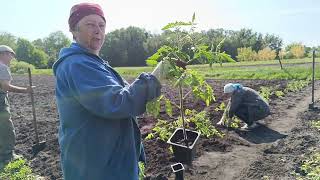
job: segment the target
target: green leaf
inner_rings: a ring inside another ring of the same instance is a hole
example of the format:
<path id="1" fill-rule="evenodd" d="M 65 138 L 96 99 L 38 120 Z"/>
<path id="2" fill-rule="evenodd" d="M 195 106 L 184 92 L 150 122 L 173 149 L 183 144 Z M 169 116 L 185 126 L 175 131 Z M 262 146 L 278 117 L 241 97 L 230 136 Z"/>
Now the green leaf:
<path id="1" fill-rule="evenodd" d="M 169 99 L 165 99 L 166 112 L 171 118 L 172 116 L 172 107 L 171 103 Z"/>
<path id="2" fill-rule="evenodd" d="M 166 57 L 169 53 L 173 51 L 174 50 L 170 47 L 165 45 L 163 46 L 157 50 L 157 52 L 155 53 L 146 60 L 147 65 L 149 66 L 153 66 L 157 65 L 157 63 Z"/>
<path id="3" fill-rule="evenodd" d="M 196 19 L 195 14 L 194 12 L 192 18 L 192 23 L 196 22 L 195 21 L 195 17 Z"/>
<path id="4" fill-rule="evenodd" d="M 157 117 L 159 115 L 160 109 L 160 102 L 163 96 L 161 96 L 158 98 L 148 102 L 146 106 L 146 110 L 147 114 L 150 114 L 154 116 L 155 117 Z"/>
<path id="5" fill-rule="evenodd" d="M 219 53 L 221 50 L 221 48 L 226 38 L 223 38 L 218 44 L 216 48 L 216 52 Z"/>
<path id="6" fill-rule="evenodd" d="M 154 134 L 153 133 L 149 133 L 146 137 L 145 139 L 148 140 L 150 140 L 154 138 Z"/>
<path id="7" fill-rule="evenodd" d="M 162 28 L 162 30 L 168 30 L 172 28 L 178 28 L 184 26 L 189 26 L 193 24 L 191 22 L 187 22 L 177 21 L 176 22 L 167 24 L 167 25 Z"/>
<path id="8" fill-rule="evenodd" d="M 219 53 L 219 58 L 220 58 L 222 62 L 237 62 L 235 60 L 231 58 L 232 57 L 224 52 L 223 53 Z"/>

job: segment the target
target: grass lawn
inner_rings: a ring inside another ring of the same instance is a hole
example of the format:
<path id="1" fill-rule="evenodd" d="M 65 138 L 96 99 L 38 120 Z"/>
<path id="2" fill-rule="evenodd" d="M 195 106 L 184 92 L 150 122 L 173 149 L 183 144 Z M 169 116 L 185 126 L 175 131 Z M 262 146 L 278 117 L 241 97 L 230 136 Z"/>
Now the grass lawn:
<path id="1" fill-rule="evenodd" d="M 203 74 L 206 78 L 215 79 L 305 79 L 312 74 L 312 64 L 307 64 L 303 66 L 291 66 L 303 63 L 311 63 L 313 59 L 309 58 L 299 59 L 282 60 L 282 62 L 284 69 L 281 70 L 278 60 L 266 61 L 240 62 L 234 63 L 225 63 L 222 67 L 218 64 L 213 64 L 213 67 L 211 68 L 207 65 L 191 65 L 187 67 L 197 70 Z M 134 78 L 138 76 L 141 72 L 151 72 L 154 67 L 116 67 L 115 69 L 125 78 Z M 52 75 L 52 69 L 36 69 L 31 73 L 39 75 Z M 316 65 L 316 78 L 320 79 L 319 67 L 318 69 Z M 320 60 L 316 60 L 316 62 L 320 62 Z"/>

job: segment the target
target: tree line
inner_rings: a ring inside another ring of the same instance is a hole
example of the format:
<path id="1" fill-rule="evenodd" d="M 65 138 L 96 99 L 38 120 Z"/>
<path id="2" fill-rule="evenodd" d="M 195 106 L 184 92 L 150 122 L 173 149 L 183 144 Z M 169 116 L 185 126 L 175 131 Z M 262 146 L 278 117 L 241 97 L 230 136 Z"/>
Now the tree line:
<path id="1" fill-rule="evenodd" d="M 263 34 L 255 32 L 250 29 L 242 29 L 237 31 L 221 29 L 211 29 L 206 31 L 196 32 L 192 34 L 192 38 L 196 39 L 201 43 L 214 50 L 223 39 L 223 44 L 220 44 L 220 51 L 230 55 L 234 60 L 240 61 L 273 60 L 279 58 L 286 59 L 310 57 L 313 49 L 320 50 L 320 46 L 316 47 L 308 47 L 300 43 L 292 43 L 283 48 L 283 40 L 278 36 L 271 34 Z M 113 31 L 106 34 L 105 42 L 100 52 L 101 57 L 109 62 L 113 66 L 117 67 L 122 66 L 145 66 L 145 60 L 156 52 L 162 45 L 170 45 L 175 37 L 170 31 L 164 31 L 160 34 L 153 34 L 141 28 L 132 26 Z M 17 37 L 7 32 L 0 33 L 0 44 L 4 44 L 13 48 L 17 54 L 16 59 L 33 65 L 37 68 L 50 68 L 57 59 L 60 49 L 64 47 L 68 47 L 71 43 L 70 39 L 60 31 L 50 33 L 47 37 L 30 41 L 24 38 Z M 182 48 L 190 49 L 193 44 L 187 44 Z M 184 34 L 183 29 L 179 33 Z M 319 58 L 320 54 L 316 54 Z"/>

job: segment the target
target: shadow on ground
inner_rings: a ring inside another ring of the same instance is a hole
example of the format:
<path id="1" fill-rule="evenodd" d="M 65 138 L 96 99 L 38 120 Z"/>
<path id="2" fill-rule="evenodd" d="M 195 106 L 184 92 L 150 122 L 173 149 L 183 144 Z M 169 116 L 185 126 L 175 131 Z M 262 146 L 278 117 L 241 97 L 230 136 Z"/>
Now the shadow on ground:
<path id="1" fill-rule="evenodd" d="M 281 139 L 287 137 L 287 135 L 279 133 L 279 132 L 269 128 L 266 126 L 262 124 L 258 124 L 260 125 L 256 128 L 252 130 L 244 131 L 246 130 L 236 130 L 236 132 L 239 136 L 248 141 L 251 143 L 258 144 L 265 143 L 269 143 L 277 141 L 279 139 Z"/>

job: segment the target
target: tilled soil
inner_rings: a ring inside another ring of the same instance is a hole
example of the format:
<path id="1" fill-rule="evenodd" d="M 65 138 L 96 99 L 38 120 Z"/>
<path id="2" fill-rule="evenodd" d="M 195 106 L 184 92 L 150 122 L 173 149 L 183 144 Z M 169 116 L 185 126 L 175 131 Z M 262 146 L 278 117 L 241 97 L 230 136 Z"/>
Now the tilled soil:
<path id="1" fill-rule="evenodd" d="M 279 164 L 277 156 L 291 156 L 289 145 L 305 143 L 306 138 L 304 133 L 296 134 L 302 130 L 298 129 L 303 121 L 308 121 L 308 112 L 304 112 L 310 97 L 310 87 L 299 93 L 291 93 L 282 99 L 277 99 L 271 96 L 271 103 L 272 115 L 265 120 L 261 122 L 261 126 L 255 130 L 250 132 L 245 132 L 237 130 L 232 130 L 228 131 L 228 135 L 223 138 L 210 138 L 201 137 L 198 143 L 196 158 L 192 166 L 186 166 L 185 175 L 187 179 L 258 179 L 264 176 L 277 177 L 289 175 L 287 170 L 285 175 L 283 170 L 275 167 Z M 62 179 L 62 173 L 60 167 L 59 147 L 57 137 L 59 122 L 55 103 L 54 90 L 54 78 L 51 76 L 33 76 L 33 82 L 37 87 L 35 90 L 35 101 L 37 115 L 39 135 L 40 140 L 46 140 L 46 148 L 33 157 L 32 148 L 35 138 L 32 121 L 32 110 L 29 96 L 25 94 L 16 94 L 12 93 L 9 95 L 10 99 L 12 114 L 12 119 L 15 125 L 17 138 L 16 147 L 16 153 L 25 156 L 29 161 L 35 173 L 50 179 Z M 158 139 L 144 141 L 148 163 L 146 169 L 147 179 L 173 179 L 174 175 L 171 171 L 170 165 L 175 163 L 173 155 L 169 153 L 169 146 L 164 142 Z M 204 103 L 196 100 L 191 96 L 186 100 L 186 108 L 200 110 L 205 109 L 209 112 L 210 120 L 214 123 L 218 122 L 223 112 L 213 110 L 222 102 L 227 102 L 222 92 L 224 84 L 230 81 L 216 80 L 208 80 L 208 83 L 214 88 L 216 100 L 211 106 L 205 107 Z M 246 86 L 259 90 L 261 86 L 265 86 L 274 87 L 279 90 L 283 90 L 288 82 L 284 81 L 245 80 L 233 81 L 231 82 L 239 82 Z M 139 117 L 139 121 L 143 137 L 152 131 L 152 127 L 156 124 L 156 119 L 146 115 Z M 166 95 L 178 103 L 178 92 L 169 86 L 164 86 L 162 90 Z M 13 84 L 20 85 L 28 85 L 28 80 L 26 76 L 14 76 Z M 176 108 L 173 113 L 172 119 L 162 113 L 159 118 L 171 121 L 175 120 L 179 114 Z M 291 149 L 298 154 L 303 154 L 306 149 L 300 148 Z M 298 160 L 292 162 L 287 168 L 295 167 Z M 227 133 L 226 128 L 219 128 L 220 131 Z M 285 146 L 288 150 L 282 151 L 281 145 Z M 311 138 L 308 142 L 313 143 L 317 140 Z M 302 112 L 298 117 L 299 112 Z M 311 134 L 316 133 L 312 131 Z"/>

